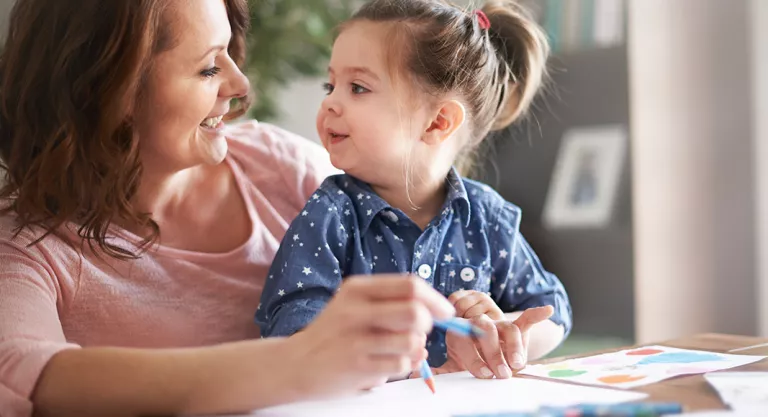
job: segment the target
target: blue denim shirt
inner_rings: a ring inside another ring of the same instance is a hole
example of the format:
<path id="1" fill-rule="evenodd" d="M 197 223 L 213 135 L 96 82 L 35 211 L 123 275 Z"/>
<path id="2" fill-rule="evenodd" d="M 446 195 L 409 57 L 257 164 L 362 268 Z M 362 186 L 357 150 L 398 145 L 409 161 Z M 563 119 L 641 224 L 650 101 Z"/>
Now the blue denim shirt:
<path id="1" fill-rule="evenodd" d="M 448 193 L 442 210 L 423 231 L 401 211 L 392 207 L 375 193 L 368 184 L 347 175 L 338 175 L 327 178 L 288 229 L 270 270 L 256 315 L 263 337 L 292 335 L 310 323 L 326 305 L 347 276 L 380 273 L 415 273 L 446 296 L 463 289 L 487 292 L 504 312 L 508 312 L 552 304 L 555 310 L 552 321 L 563 326 L 567 335 L 572 327 L 572 314 L 567 294 L 557 277 L 545 271 L 537 257 L 519 231 L 521 211 L 485 184 L 462 178 L 453 169 L 447 177 Z M 434 367 L 441 366 L 447 358 L 444 332 L 436 329 L 428 337 L 429 364 Z"/>

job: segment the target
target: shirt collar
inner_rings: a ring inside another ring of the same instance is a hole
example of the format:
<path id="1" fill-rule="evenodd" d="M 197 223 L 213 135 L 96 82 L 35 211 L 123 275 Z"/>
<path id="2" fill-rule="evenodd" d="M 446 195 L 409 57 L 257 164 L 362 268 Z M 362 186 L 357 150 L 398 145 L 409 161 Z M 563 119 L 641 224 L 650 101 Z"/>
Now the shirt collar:
<path id="1" fill-rule="evenodd" d="M 373 219 L 381 212 L 385 210 L 393 210 L 391 206 L 374 192 L 369 184 L 348 175 L 350 183 L 346 186 L 348 195 L 356 209 L 361 235 L 366 233 Z M 449 171 L 446 178 L 447 190 L 447 196 L 440 216 L 445 216 L 453 209 L 459 217 L 462 223 L 466 228 L 469 224 L 470 218 L 470 204 L 467 191 L 463 181 L 455 167 Z"/>
<path id="2" fill-rule="evenodd" d="M 463 226 L 465 227 L 469 226 L 470 218 L 470 204 L 467 191 L 463 180 L 454 166 L 449 172 L 446 178 L 446 182 L 448 189 L 447 195 L 443 210 L 443 215 L 446 215 L 446 210 L 455 209 L 456 213 L 461 221 Z"/>

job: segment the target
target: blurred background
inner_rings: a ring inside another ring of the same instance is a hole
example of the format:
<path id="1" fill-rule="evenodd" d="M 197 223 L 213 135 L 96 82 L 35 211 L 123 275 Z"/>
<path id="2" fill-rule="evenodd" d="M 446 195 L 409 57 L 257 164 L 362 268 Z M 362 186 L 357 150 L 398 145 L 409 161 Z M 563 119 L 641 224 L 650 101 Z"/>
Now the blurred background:
<path id="1" fill-rule="evenodd" d="M 484 154 L 486 163 L 479 177 L 523 209 L 522 230 L 547 268 L 561 278 L 571 297 L 575 321 L 572 336 L 555 354 L 572 353 L 629 344 L 658 341 L 707 331 L 768 336 L 768 116 L 768 0 L 524 0 L 549 35 L 553 49 L 550 84 L 527 120 L 488 139 Z M 252 12 L 249 71 L 261 99 L 252 116 L 281 126 L 316 141 L 315 113 L 324 95 L 321 87 L 334 25 L 360 2 L 340 0 L 250 0 Z M 0 13 L 5 19 L 14 0 L 0 0 Z M 5 34 L 7 19 L 1 20 L 0 31 Z M 467 8 L 480 2 L 458 1 Z"/>

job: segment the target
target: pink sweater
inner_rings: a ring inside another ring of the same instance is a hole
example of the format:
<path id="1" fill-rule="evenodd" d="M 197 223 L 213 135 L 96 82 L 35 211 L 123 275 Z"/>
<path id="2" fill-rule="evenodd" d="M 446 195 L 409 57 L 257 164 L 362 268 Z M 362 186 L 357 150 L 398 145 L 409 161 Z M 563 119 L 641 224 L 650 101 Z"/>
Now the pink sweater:
<path id="1" fill-rule="evenodd" d="M 250 239 L 240 247 L 228 253 L 218 254 L 197 253 L 161 247 L 133 262 L 100 259 L 74 250 L 55 237 L 47 238 L 35 246 L 26 247 L 34 238 L 27 230 L 12 240 L 13 218 L 0 218 L 0 417 L 30 416 L 32 409 L 30 395 L 43 368 L 54 354 L 64 349 L 86 346 L 111 346 L 151 348 L 200 346 L 259 337 L 259 330 L 253 321 L 267 271 L 287 227 L 325 177 L 334 171 L 324 150 L 317 145 L 270 125 L 249 122 L 231 127 L 229 155 L 226 161 L 232 169 L 246 203 L 254 227 Z M 131 239 L 126 231 L 119 239 Z"/>

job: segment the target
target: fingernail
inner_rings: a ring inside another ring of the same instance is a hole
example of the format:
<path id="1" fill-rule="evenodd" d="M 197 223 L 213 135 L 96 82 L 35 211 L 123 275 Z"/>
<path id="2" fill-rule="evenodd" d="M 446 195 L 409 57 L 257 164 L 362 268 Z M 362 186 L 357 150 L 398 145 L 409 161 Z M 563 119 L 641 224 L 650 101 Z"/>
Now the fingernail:
<path id="1" fill-rule="evenodd" d="M 512 375 L 511 371 L 509 367 L 505 365 L 499 365 L 497 369 L 498 369 L 498 373 L 500 377 L 505 378 L 510 378 Z"/>
<path id="2" fill-rule="evenodd" d="M 480 372 L 483 377 L 488 378 L 492 377 L 494 375 L 492 371 L 488 368 L 487 367 L 483 367 Z"/>
<path id="3" fill-rule="evenodd" d="M 517 369 L 521 369 L 525 366 L 525 362 L 521 354 L 519 353 L 515 353 L 512 358 L 512 366 Z"/>

